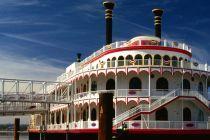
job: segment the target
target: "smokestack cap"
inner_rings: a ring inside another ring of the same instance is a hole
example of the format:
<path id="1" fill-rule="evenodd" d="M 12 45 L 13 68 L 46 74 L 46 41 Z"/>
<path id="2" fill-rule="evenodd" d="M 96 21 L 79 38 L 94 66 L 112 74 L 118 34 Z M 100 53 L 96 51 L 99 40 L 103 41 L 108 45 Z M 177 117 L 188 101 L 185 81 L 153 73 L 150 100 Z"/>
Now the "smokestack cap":
<path id="1" fill-rule="evenodd" d="M 77 62 L 81 62 L 81 53 L 77 53 Z"/>
<path id="2" fill-rule="evenodd" d="M 155 16 L 162 16 L 163 12 L 163 9 L 155 8 L 157 9 L 153 9 L 152 12 L 153 12 Z"/>
<path id="3" fill-rule="evenodd" d="M 103 4 L 106 9 L 108 9 L 113 10 L 115 3 L 112 1 L 104 1 Z"/>

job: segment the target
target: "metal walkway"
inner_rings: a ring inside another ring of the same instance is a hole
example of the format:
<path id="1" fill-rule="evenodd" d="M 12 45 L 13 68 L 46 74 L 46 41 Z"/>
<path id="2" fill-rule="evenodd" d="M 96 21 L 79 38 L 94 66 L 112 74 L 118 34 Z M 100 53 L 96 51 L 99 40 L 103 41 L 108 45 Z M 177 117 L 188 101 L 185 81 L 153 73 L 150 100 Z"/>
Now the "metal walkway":
<path id="1" fill-rule="evenodd" d="M 0 78 L 0 116 L 11 115 L 21 115 L 30 114 L 43 113 L 48 111 L 50 106 L 50 104 L 69 104 L 71 103 L 70 99 L 71 95 L 70 94 L 71 86 L 69 83 L 63 82 L 40 81 L 30 80 L 8 79 L 6 79 Z"/>

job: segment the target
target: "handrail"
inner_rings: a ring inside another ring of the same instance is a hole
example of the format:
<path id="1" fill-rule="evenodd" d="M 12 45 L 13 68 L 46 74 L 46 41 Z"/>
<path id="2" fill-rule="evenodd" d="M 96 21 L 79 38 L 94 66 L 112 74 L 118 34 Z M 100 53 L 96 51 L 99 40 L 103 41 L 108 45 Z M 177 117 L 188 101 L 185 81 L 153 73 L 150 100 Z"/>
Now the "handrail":
<path id="1" fill-rule="evenodd" d="M 155 109 L 156 108 L 160 107 L 163 103 L 163 102 L 161 103 L 161 101 L 167 98 L 172 95 L 174 95 L 173 97 L 175 97 L 175 93 L 178 90 L 174 90 L 170 92 L 166 95 L 162 97 L 156 101 L 151 104 L 151 106 L 147 107 L 142 107 L 141 104 L 121 114 L 117 116 L 114 120 L 114 125 L 115 125 L 128 118 L 134 115 L 135 114 L 139 113 L 140 111 L 149 112 Z M 170 101 L 169 99 L 168 101 Z M 164 103 L 166 103 L 165 101 Z M 160 104 L 158 104 L 159 102 Z"/>

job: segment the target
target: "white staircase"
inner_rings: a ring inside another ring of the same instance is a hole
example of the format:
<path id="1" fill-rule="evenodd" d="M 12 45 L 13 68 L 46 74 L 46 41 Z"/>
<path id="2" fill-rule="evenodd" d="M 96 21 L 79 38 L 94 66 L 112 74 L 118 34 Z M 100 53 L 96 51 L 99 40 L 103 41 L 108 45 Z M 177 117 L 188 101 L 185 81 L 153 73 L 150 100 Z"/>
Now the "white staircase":
<path id="1" fill-rule="evenodd" d="M 153 102 L 150 106 L 146 107 L 143 107 L 140 105 L 137 106 L 119 115 L 113 120 L 113 124 L 114 126 L 134 116 L 142 112 L 150 112 L 158 108 L 174 99 L 180 94 L 180 90 L 176 89 L 178 90 L 173 90 L 169 92 L 169 93 L 165 95 L 160 97 L 161 98 Z"/>

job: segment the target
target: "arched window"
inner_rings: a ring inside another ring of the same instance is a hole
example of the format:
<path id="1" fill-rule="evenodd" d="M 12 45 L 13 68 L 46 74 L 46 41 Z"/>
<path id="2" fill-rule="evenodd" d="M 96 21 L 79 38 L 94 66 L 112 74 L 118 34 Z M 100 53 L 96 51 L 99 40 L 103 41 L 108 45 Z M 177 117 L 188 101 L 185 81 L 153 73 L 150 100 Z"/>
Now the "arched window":
<path id="1" fill-rule="evenodd" d="M 107 66 L 109 69 L 110 65 L 110 59 L 107 59 Z"/>
<path id="2" fill-rule="evenodd" d="M 60 118 L 58 114 L 56 117 L 56 124 L 60 124 Z"/>
<path id="3" fill-rule="evenodd" d="M 179 67 L 181 67 L 181 63 L 183 59 L 181 56 L 179 59 Z"/>
<path id="4" fill-rule="evenodd" d="M 168 80 L 162 77 L 160 78 L 156 81 L 156 89 L 159 90 L 168 90 Z"/>
<path id="5" fill-rule="evenodd" d="M 135 65 L 142 65 L 142 56 L 139 54 L 135 56 Z"/>
<path id="6" fill-rule="evenodd" d="M 91 121 L 95 121 L 96 119 L 96 109 L 94 107 L 91 111 Z"/>
<path id="7" fill-rule="evenodd" d="M 116 57 L 113 57 L 111 63 L 111 67 L 115 67 L 115 65 Z"/>
<path id="8" fill-rule="evenodd" d="M 183 109 L 183 121 L 191 121 L 191 113 L 190 109 L 186 107 L 186 108 Z"/>
<path id="9" fill-rule="evenodd" d="M 54 124 L 54 113 L 52 113 L 51 116 L 51 124 Z"/>
<path id="10" fill-rule="evenodd" d="M 126 56 L 126 65 L 132 65 L 131 60 L 133 60 L 133 57 L 131 55 L 127 55 L 129 56 Z"/>
<path id="11" fill-rule="evenodd" d="M 129 85 L 129 89 L 141 89 L 141 81 L 138 77 L 134 77 L 130 80 Z"/>
<path id="12" fill-rule="evenodd" d="M 203 86 L 202 82 L 199 82 L 198 87 L 198 89 L 199 93 L 203 95 Z"/>
<path id="13" fill-rule="evenodd" d="M 69 122 L 72 122 L 71 113 L 70 109 L 69 111 L 69 115 L 68 113 L 69 117 Z"/>
<path id="14" fill-rule="evenodd" d="M 199 110 L 198 117 L 198 121 L 204 121 L 204 114 L 202 110 Z"/>
<path id="15" fill-rule="evenodd" d="M 113 79 L 109 79 L 106 83 L 106 90 L 114 90 L 115 88 L 115 81 Z"/>
<path id="16" fill-rule="evenodd" d="M 156 120 L 163 121 L 167 121 L 168 119 L 168 112 L 166 108 L 162 108 L 162 109 L 157 110 L 155 114 Z"/>
<path id="17" fill-rule="evenodd" d="M 87 111 L 85 110 L 83 110 L 83 121 L 87 121 Z"/>
<path id="18" fill-rule="evenodd" d="M 83 92 L 86 92 L 87 90 L 86 84 L 84 84 L 83 87 Z"/>
<path id="19" fill-rule="evenodd" d="M 178 65 L 178 60 L 176 56 L 173 56 L 172 59 L 172 65 L 173 67 L 177 67 Z"/>
<path id="20" fill-rule="evenodd" d="M 186 90 L 190 90 L 190 82 L 186 79 L 184 79 L 183 82 L 183 89 Z"/>
<path id="21" fill-rule="evenodd" d="M 144 65 L 148 65 L 151 64 L 152 60 L 152 56 L 148 54 L 144 56 Z M 149 61 L 150 61 L 150 62 L 149 63 Z"/>
<path id="22" fill-rule="evenodd" d="M 92 81 L 91 86 L 91 91 L 97 91 L 97 82 L 96 81 Z"/>
<path id="23" fill-rule="evenodd" d="M 65 117 L 63 113 L 62 114 L 62 123 L 66 122 L 65 121 Z"/>
<path id="24" fill-rule="evenodd" d="M 123 56 L 119 56 L 118 59 L 118 66 L 124 66 L 124 57 Z"/>
<path id="25" fill-rule="evenodd" d="M 167 55 L 166 54 L 163 58 L 163 65 L 166 66 L 170 66 L 170 57 Z"/>
<path id="26" fill-rule="evenodd" d="M 154 65 L 161 65 L 161 56 L 157 54 L 154 56 Z"/>

